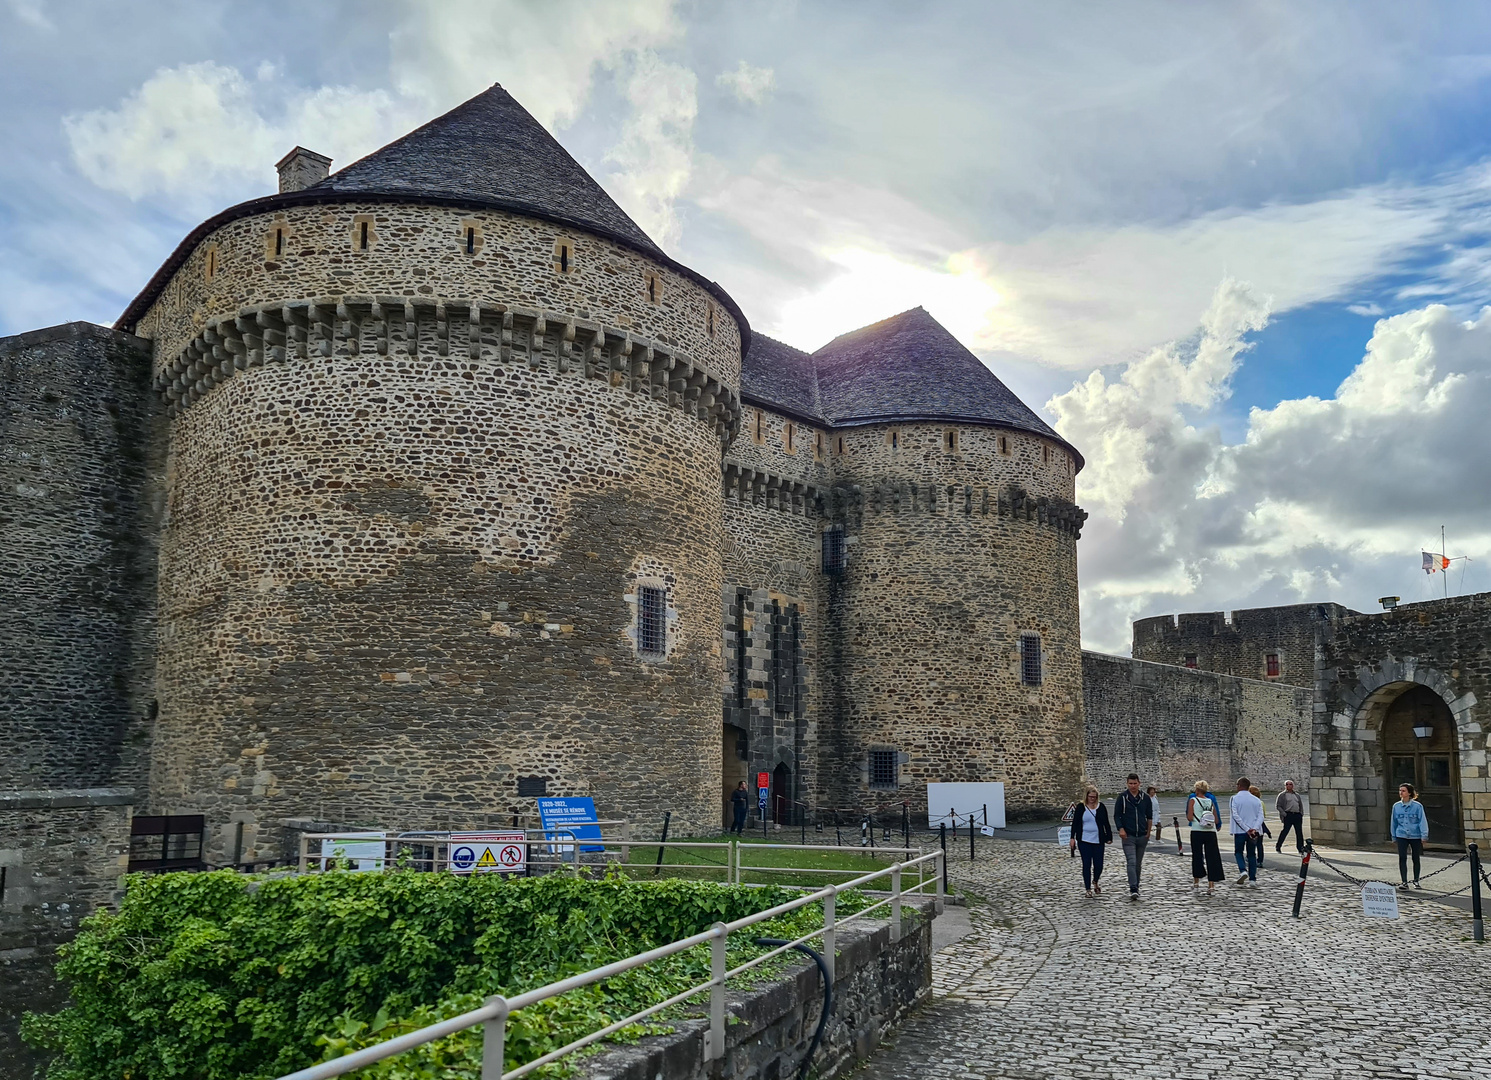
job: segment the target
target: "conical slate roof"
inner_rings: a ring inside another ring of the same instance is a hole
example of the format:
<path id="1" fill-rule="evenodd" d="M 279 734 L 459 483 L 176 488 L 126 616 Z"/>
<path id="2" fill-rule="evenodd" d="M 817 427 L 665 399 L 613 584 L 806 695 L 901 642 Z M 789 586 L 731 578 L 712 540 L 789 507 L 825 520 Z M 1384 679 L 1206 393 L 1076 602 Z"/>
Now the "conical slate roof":
<path id="1" fill-rule="evenodd" d="M 943 326 L 920 306 L 838 337 L 810 355 L 758 334 L 742 368 L 742 397 L 832 427 L 915 420 L 960 422 L 1005 427 L 1037 434 L 1065 445 L 1082 461 L 1081 455 L 1025 404 Z"/>
<path id="2" fill-rule="evenodd" d="M 400 195 L 477 200 L 572 224 L 661 255 L 655 244 L 545 128 L 500 85 L 495 84 L 481 94 L 314 185 L 315 190 L 342 193 Z"/>
<path id="3" fill-rule="evenodd" d="M 628 247 L 689 278 L 712 294 L 740 326 L 743 352 L 749 348 L 751 334 L 748 322 L 733 299 L 718 285 L 666 255 L 603 189 L 518 102 L 497 84 L 467 102 L 306 189 L 258 198 L 231 207 L 198 226 L 187 236 L 115 323 L 117 329 L 132 331 L 178 269 L 207 235 L 231 221 L 292 206 L 355 202 L 426 203 L 475 209 L 505 210 L 593 233 Z"/>

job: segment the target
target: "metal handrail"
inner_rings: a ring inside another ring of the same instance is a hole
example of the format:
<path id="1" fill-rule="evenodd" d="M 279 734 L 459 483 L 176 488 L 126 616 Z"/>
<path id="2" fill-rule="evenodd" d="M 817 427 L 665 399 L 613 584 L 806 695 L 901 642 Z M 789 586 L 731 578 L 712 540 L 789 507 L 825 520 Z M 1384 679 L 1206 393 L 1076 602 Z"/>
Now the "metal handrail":
<path id="1" fill-rule="evenodd" d="M 906 893 L 920 893 L 928 881 L 903 891 L 901 887 L 901 871 L 932 861 L 938 910 L 943 902 L 940 867 L 944 852 L 939 850 L 880 869 L 840 885 L 831 885 L 730 923 L 716 923 L 711 929 L 507 999 L 496 995 L 477 1009 L 338 1058 L 284 1076 L 279 1080 L 330 1080 L 479 1024 L 484 1026 L 481 1080 L 513 1080 L 706 990 L 711 990 L 710 1019 L 704 1059 L 708 1061 L 725 1056 L 725 982 L 809 940 L 822 939 L 829 981 L 833 982 L 836 926 L 864 917 L 869 910 L 891 904 L 891 940 L 900 940 L 902 929 L 901 901 Z M 555 996 L 593 984 L 706 943 L 711 945 L 712 978 L 672 997 L 560 1047 L 509 1072 L 503 1072 L 506 1019 L 512 1012 Z M 824 926 L 733 968 L 726 971 L 726 943 L 730 934 L 820 901 L 824 908 Z M 892 895 L 843 919 L 836 919 L 835 904 L 838 893 L 890 875 Z"/>

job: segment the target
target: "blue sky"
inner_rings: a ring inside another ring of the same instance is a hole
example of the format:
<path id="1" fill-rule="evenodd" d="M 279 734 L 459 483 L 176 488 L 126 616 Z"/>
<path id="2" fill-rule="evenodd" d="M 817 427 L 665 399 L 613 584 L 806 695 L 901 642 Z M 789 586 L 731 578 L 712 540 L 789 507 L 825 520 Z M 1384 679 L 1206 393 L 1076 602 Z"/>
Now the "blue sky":
<path id="1" fill-rule="evenodd" d="M 847 329 L 922 303 L 1087 454 L 1077 498 L 1093 514 L 1080 548 L 1085 639 L 1096 648 L 1124 649 L 1129 618 L 1172 611 L 1331 599 L 1369 610 L 1387 592 L 1418 599 L 1440 585 L 1418 572 L 1418 550 L 1447 525 L 1457 552 L 1473 556 L 1462 587 L 1491 589 L 1487 409 L 1491 287 L 1491 9 L 1481 3 L 996 4 L 698 3 L 664 0 L 383 0 L 361 3 L 116 3 L 0 0 L 0 140 L 0 334 L 80 318 L 109 323 L 191 225 L 225 205 L 273 190 L 273 161 L 298 142 L 347 163 L 499 80 L 512 91 L 667 249 L 730 289 L 757 328 L 809 349 Z"/>

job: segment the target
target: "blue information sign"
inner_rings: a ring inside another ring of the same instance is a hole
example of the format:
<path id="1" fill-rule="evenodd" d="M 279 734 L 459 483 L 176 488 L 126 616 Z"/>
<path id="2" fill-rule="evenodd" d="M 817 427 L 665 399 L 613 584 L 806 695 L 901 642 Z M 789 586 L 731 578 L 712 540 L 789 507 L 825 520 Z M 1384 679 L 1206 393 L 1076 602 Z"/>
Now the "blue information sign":
<path id="1" fill-rule="evenodd" d="M 580 840 L 602 840 L 601 831 L 593 801 L 590 797 L 555 798 L 541 797 L 536 800 L 542 826 L 546 832 L 546 840 L 569 838 L 549 830 L 564 830 Z M 604 852 L 604 846 L 581 845 L 581 852 Z"/>

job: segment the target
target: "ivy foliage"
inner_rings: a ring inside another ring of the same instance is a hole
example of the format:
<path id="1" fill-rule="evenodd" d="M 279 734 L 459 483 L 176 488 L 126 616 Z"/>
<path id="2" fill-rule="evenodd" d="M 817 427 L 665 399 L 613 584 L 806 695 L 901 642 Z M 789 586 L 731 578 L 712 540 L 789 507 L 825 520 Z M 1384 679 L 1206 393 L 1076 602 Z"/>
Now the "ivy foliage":
<path id="1" fill-rule="evenodd" d="M 744 888 L 688 880 L 634 881 L 617 874 L 596 882 L 562 875 L 510 880 L 493 875 L 455 876 L 402 870 L 383 873 L 343 872 L 251 879 L 232 872 L 133 876 L 118 913 L 97 912 L 59 956 L 56 972 L 69 988 L 71 1004 L 55 1014 L 26 1016 L 23 1037 L 54 1055 L 47 1080 L 267 1080 L 473 1009 L 489 994 L 523 992 L 783 903 L 800 894 L 779 888 Z M 509 1019 L 505 1057 L 509 1069 L 709 978 L 708 947 L 702 947 L 522 1010 Z M 479 1076 L 481 1036 L 474 1028 L 358 1073 L 370 1080 L 453 1080 Z M 821 924 L 821 909 L 816 904 L 730 938 L 731 965 L 764 951 L 750 943 L 759 934 L 795 937 Z M 838 900 L 844 915 L 863 905 L 853 893 Z M 664 1029 L 635 1024 L 622 1038 Z"/>

